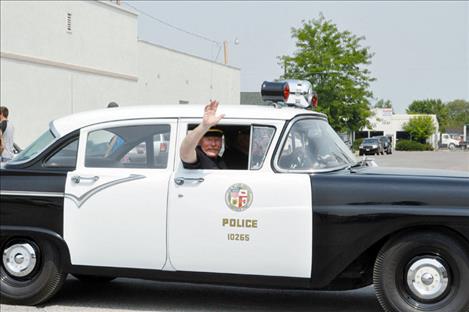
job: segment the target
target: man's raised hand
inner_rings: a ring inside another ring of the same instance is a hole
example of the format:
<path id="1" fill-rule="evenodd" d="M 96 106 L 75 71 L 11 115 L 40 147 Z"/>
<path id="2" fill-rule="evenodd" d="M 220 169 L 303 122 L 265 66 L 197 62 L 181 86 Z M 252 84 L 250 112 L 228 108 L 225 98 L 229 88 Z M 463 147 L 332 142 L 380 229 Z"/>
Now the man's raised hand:
<path id="1" fill-rule="evenodd" d="M 223 114 L 216 116 L 216 112 L 219 104 L 219 102 L 215 100 L 211 100 L 209 104 L 205 106 L 202 124 L 207 128 L 209 128 L 217 124 L 224 116 L 224 114 Z"/>

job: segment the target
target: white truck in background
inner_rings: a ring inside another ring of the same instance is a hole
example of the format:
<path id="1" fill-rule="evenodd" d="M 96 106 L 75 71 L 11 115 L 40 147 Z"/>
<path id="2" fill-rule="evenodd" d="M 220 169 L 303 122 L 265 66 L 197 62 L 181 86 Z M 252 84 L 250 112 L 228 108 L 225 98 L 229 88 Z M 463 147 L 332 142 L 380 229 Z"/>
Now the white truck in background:
<path id="1" fill-rule="evenodd" d="M 460 147 L 460 142 L 458 139 L 452 138 L 450 134 L 446 133 L 443 133 L 441 134 L 440 147 L 444 148 L 448 148 L 450 150 L 454 150 L 455 148 Z"/>
<path id="2" fill-rule="evenodd" d="M 446 133 L 442 133 L 440 139 L 440 147 L 445 148 L 449 148 L 447 149 L 453 150 L 457 148 L 467 149 L 467 148 L 469 144 L 468 137 L 467 137 L 469 133 L 469 124 L 465 124 L 463 127 L 463 134 L 462 138 L 459 134 L 456 138 L 456 136 L 451 136 L 450 134 Z"/>

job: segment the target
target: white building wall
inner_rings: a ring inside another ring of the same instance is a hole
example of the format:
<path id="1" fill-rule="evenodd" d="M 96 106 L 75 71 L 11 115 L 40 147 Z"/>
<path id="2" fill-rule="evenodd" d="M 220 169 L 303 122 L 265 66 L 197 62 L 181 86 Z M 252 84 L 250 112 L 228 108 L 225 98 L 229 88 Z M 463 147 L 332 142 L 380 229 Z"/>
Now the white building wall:
<path id="1" fill-rule="evenodd" d="M 384 131 L 383 135 L 392 136 L 394 148 L 396 143 L 396 132 L 400 131 L 404 131 L 403 126 L 411 119 L 418 116 L 430 116 L 432 119 L 435 127 L 435 131 L 427 141 L 435 148 L 439 147 L 438 146 L 438 139 L 439 125 L 437 120 L 436 115 L 432 114 L 428 115 L 420 114 L 414 114 L 410 115 L 406 114 L 393 114 L 391 109 L 372 109 L 374 115 L 368 119 L 372 128 L 369 129 L 365 127 L 364 131 Z"/>
<path id="2" fill-rule="evenodd" d="M 17 55 L 76 65 L 96 70 L 100 70 L 136 76 L 137 26 L 137 15 L 129 11 L 108 2 L 92 1 L 40 1 L 1 1 L 1 49 L 3 53 L 13 53 Z M 67 30 L 67 13 L 71 13 L 71 32 Z"/>
<path id="3" fill-rule="evenodd" d="M 188 104 L 205 104 L 211 99 L 216 99 L 223 104 L 240 104 L 240 73 L 239 69 L 213 62 L 143 41 L 139 41 L 138 46 L 139 61 L 138 68 L 139 81 L 138 94 L 138 103 L 143 105 L 148 104 L 179 104 L 182 100 Z"/>
<path id="4" fill-rule="evenodd" d="M 22 147 L 26 146 L 48 127 L 50 121 L 59 117 L 81 111 L 102 108 L 113 100 L 123 106 L 142 104 L 177 104 L 181 99 L 190 103 L 205 103 L 212 97 L 223 103 L 240 104 L 240 70 L 137 40 L 137 17 L 135 13 L 107 1 L 0 1 L 1 23 L 0 70 L 0 104 L 9 107 L 10 119 L 15 126 L 15 141 Z M 67 30 L 67 13 L 71 13 L 71 31 Z"/>

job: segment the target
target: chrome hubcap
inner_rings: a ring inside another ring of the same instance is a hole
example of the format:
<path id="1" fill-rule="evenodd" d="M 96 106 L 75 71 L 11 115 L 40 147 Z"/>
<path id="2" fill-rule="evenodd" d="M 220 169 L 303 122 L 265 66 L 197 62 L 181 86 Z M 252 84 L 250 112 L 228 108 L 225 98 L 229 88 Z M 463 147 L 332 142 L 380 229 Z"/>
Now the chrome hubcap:
<path id="1" fill-rule="evenodd" d="M 410 290 L 414 295 L 421 299 L 430 300 L 437 298 L 445 292 L 448 286 L 449 281 L 447 269 L 439 260 L 432 258 L 423 258 L 413 263 L 410 267 L 407 273 L 407 283 Z"/>
<path id="2" fill-rule="evenodd" d="M 22 243 L 20 244 L 15 244 L 11 246 L 4 250 L 3 255 L 3 264 L 8 273 L 16 277 L 22 277 L 26 276 L 31 273 L 34 269 L 37 261 L 36 254 L 34 248 L 30 244 L 26 243 Z"/>

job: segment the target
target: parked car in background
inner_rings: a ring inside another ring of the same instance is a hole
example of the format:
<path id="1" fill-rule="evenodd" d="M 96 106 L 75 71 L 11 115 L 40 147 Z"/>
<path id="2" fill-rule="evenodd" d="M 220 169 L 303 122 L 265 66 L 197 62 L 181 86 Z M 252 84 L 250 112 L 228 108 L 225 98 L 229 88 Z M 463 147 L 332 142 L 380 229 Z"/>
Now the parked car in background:
<path id="1" fill-rule="evenodd" d="M 359 154 L 360 156 L 369 154 L 374 155 L 384 154 L 384 147 L 381 141 L 377 138 L 365 138 L 362 143 L 359 147 Z"/>
<path id="2" fill-rule="evenodd" d="M 387 136 L 376 136 L 371 138 L 377 138 L 380 142 L 383 147 L 384 152 L 387 154 L 392 154 L 392 143 L 389 137 Z"/>

